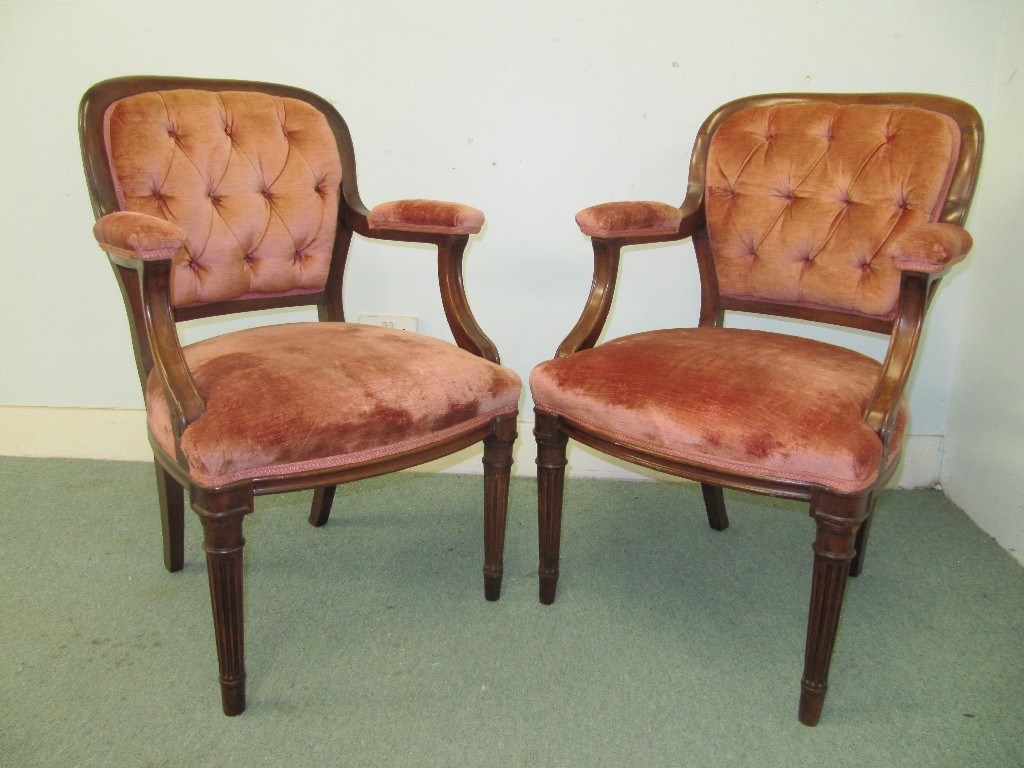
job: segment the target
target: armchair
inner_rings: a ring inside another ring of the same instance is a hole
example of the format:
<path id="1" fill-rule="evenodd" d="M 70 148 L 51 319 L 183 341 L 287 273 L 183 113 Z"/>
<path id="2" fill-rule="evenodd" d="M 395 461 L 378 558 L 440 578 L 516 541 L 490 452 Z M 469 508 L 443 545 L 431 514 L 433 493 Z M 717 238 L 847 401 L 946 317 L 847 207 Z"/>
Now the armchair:
<path id="1" fill-rule="evenodd" d="M 418 465 L 484 441 L 484 578 L 486 599 L 499 599 L 511 455 L 521 383 L 514 372 L 501 366 L 496 348 L 474 320 L 463 285 L 462 258 L 470 235 L 480 231 L 484 214 L 466 205 L 426 200 L 395 201 L 367 210 L 358 193 L 352 142 L 345 121 L 325 99 L 299 89 L 266 83 L 163 77 L 125 77 L 90 87 L 81 103 L 79 128 L 85 172 L 96 220 L 94 236 L 108 256 L 123 295 L 148 414 L 149 438 L 154 453 L 167 570 L 183 568 L 184 488 L 203 526 L 224 713 L 235 716 L 245 709 L 242 527 L 258 495 L 314 489 L 310 523 L 326 524 L 337 485 Z M 370 238 L 435 245 L 442 305 L 457 346 L 426 336 L 345 322 L 342 283 L 352 232 Z M 299 305 L 316 306 L 320 322 L 289 323 L 237 331 L 183 347 L 176 330 L 178 321 Z"/>
<path id="2" fill-rule="evenodd" d="M 724 105 L 704 121 L 693 146 L 687 196 L 680 207 L 658 202 L 610 202 L 581 211 L 575 219 L 594 247 L 594 280 L 583 314 L 551 360 L 536 366 L 530 378 L 536 413 L 541 603 L 553 603 L 557 586 L 566 445 L 569 438 L 628 462 L 700 482 L 710 526 L 719 531 L 729 526 L 722 489 L 726 488 L 809 502 L 816 531 L 799 720 L 812 726 L 820 720 L 847 577 L 861 573 L 874 502 L 896 469 L 908 413 L 903 396 L 929 302 L 942 275 L 969 252 L 972 239 L 962 227 L 973 195 L 982 143 L 982 121 L 972 107 L 954 99 L 920 94 L 780 94 L 748 97 Z M 610 309 L 622 248 L 636 244 L 692 239 L 701 277 L 699 327 L 656 330 L 598 343 Z M 723 327 L 727 310 L 816 321 L 888 335 L 888 352 L 882 363 L 840 346 L 789 335 Z"/>

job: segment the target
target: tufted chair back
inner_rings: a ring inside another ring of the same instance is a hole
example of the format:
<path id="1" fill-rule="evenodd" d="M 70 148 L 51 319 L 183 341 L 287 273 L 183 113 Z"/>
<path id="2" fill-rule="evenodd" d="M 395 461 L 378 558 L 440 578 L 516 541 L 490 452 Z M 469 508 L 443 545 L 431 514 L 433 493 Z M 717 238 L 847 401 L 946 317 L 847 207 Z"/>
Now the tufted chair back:
<path id="1" fill-rule="evenodd" d="M 323 289 L 328 275 L 338 218 L 341 165 L 337 143 L 323 114 L 310 104 L 296 99 L 256 92 L 177 89 L 132 94 L 109 105 L 103 117 L 103 135 L 119 210 L 150 214 L 171 221 L 186 232 L 186 241 L 173 261 L 171 304 L 178 307 L 256 297 L 313 293 Z"/>
<path id="2" fill-rule="evenodd" d="M 723 301 L 755 302 L 889 320 L 896 315 L 902 272 L 894 265 L 891 243 L 908 229 L 941 219 L 961 152 L 961 130 L 956 120 L 944 113 L 905 104 L 837 103 L 826 100 L 754 104 L 729 114 L 715 124 L 707 146 L 705 190 L 707 237 L 718 293 Z"/>

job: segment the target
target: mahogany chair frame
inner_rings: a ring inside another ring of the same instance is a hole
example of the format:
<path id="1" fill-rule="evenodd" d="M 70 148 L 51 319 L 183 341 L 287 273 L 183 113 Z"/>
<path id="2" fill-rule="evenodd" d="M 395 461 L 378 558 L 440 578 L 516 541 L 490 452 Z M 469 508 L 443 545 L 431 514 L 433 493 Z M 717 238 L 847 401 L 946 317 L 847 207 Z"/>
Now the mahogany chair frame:
<path id="1" fill-rule="evenodd" d="M 722 488 L 809 502 L 811 516 L 816 522 L 811 593 L 799 711 L 800 722 L 815 726 L 821 715 L 847 578 L 861 573 L 875 500 L 897 469 L 898 460 L 889 462 L 891 436 L 921 334 L 925 313 L 943 274 L 903 273 L 897 311 L 892 319 L 726 297 L 719 293 L 705 217 L 704 200 L 707 159 L 712 136 L 728 117 L 747 108 L 813 101 L 834 103 L 914 106 L 946 114 L 955 120 L 961 131 L 960 152 L 939 221 L 962 226 L 968 213 L 976 183 L 983 140 L 982 120 L 971 105 L 944 96 L 911 93 L 835 94 L 786 93 L 746 97 L 723 105 L 705 120 L 695 139 L 679 230 L 669 235 L 593 238 L 594 268 L 592 287 L 579 321 L 557 349 L 557 359 L 594 347 L 601 335 L 611 307 L 623 247 L 693 238 L 701 284 L 699 327 L 722 327 L 726 311 L 739 311 L 821 322 L 888 335 L 890 339 L 879 379 L 862 418 L 879 436 L 884 447 L 878 480 L 858 494 L 844 494 L 816 484 L 738 474 L 603 439 L 570 418 L 536 410 L 535 434 L 538 446 L 539 598 L 544 605 L 554 602 L 557 583 L 567 439 L 573 439 L 603 453 L 640 466 L 700 482 L 710 527 L 720 532 L 729 526 Z"/>
<path id="2" fill-rule="evenodd" d="M 498 351 L 472 315 L 463 280 L 463 257 L 470 236 L 369 228 L 367 210 L 358 193 L 353 142 L 345 121 L 329 101 L 299 88 L 263 82 L 175 77 L 135 76 L 108 80 L 91 87 L 80 102 L 79 129 L 84 167 L 95 218 L 120 210 L 103 137 L 103 116 L 111 103 L 141 92 L 180 89 L 256 92 L 308 102 L 325 117 L 337 142 L 343 171 L 335 244 L 324 290 L 293 296 L 242 299 L 176 308 L 170 302 L 170 260 L 146 261 L 107 253 L 127 309 L 136 364 L 143 390 L 154 367 L 160 371 L 172 419 L 177 454 L 166 453 L 152 435 L 163 536 L 164 562 L 168 572 L 180 571 L 184 564 L 184 489 L 188 487 L 190 504 L 201 520 L 207 562 L 224 713 L 235 716 L 245 710 L 243 578 L 243 520 L 253 509 L 255 496 L 314 489 L 309 523 L 319 527 L 327 523 L 337 485 L 413 467 L 453 453 L 482 441 L 484 445 L 484 582 L 487 601 L 500 598 L 510 470 L 517 415 L 503 415 L 469 433 L 409 451 L 349 465 L 282 476 L 259 477 L 221 487 L 205 487 L 192 478 L 180 445 L 182 431 L 204 413 L 205 405 L 185 362 L 175 323 L 247 311 L 315 305 L 320 322 L 345 322 L 341 285 L 353 232 L 369 238 L 430 244 L 436 247 L 439 286 L 445 316 L 458 347 L 484 359 L 500 364 Z"/>

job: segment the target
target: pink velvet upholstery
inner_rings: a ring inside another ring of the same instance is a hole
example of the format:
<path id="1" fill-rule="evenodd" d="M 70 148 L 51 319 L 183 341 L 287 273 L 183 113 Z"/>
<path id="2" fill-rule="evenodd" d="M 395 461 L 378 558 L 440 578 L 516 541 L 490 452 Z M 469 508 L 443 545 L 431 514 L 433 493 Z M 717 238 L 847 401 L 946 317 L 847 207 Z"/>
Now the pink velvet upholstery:
<path id="1" fill-rule="evenodd" d="M 589 236 L 611 238 L 630 235 L 639 236 L 668 235 L 678 231 L 682 216 L 681 209 L 664 203 L 648 201 L 627 201 L 606 203 L 582 210 L 576 216 L 576 221 L 582 232 Z"/>
<path id="2" fill-rule="evenodd" d="M 484 222 L 484 215 L 480 210 L 464 204 L 430 200 L 412 199 L 388 202 L 375 206 L 369 213 L 367 219 L 368 225 L 373 229 L 387 229 L 412 232 L 422 232 L 442 234 L 474 234 L 479 232 Z"/>
<path id="3" fill-rule="evenodd" d="M 904 271 L 914 271 L 932 274 L 939 272 L 963 260 L 972 247 L 973 242 L 969 233 L 957 225 L 938 223 L 929 223 L 907 231 L 893 241 L 890 248 L 890 254 L 897 268 Z"/>
<path id="4" fill-rule="evenodd" d="M 537 409 L 558 415 L 606 439 L 702 465 L 747 475 L 814 483 L 842 492 L 853 492 L 871 485 L 877 477 L 882 455 L 882 441 L 861 419 L 880 372 L 880 363 L 847 349 L 801 338 L 740 329 L 698 328 L 662 330 L 623 337 L 567 357 L 544 362 L 534 369 L 530 383 Z M 898 419 L 892 455 L 898 455 L 904 416 Z"/>
<path id="5" fill-rule="evenodd" d="M 656 203 L 608 203 L 580 211 L 576 222 L 593 240 L 593 280 L 582 313 L 551 359 L 536 366 L 530 378 L 536 417 L 539 556 L 537 593 L 542 604 L 554 603 L 560 572 L 564 486 L 571 440 L 623 461 L 698 482 L 709 525 L 715 532 L 729 529 L 725 488 L 807 502 L 814 524 L 813 555 L 798 719 L 815 726 L 821 717 L 848 577 L 862 573 L 876 501 L 896 473 L 909 413 L 904 395 L 928 306 L 943 272 L 966 256 L 972 240 L 963 227 L 977 179 L 983 134 L 980 116 L 969 104 L 947 97 L 912 93 L 834 94 L 780 93 L 737 98 L 714 111 L 703 122 L 694 141 L 683 202 L 678 208 Z M 627 247 L 692 238 L 701 288 L 690 297 L 698 327 L 649 331 L 599 343 L 607 328 L 622 260 L 636 258 Z M 880 362 L 843 347 L 802 337 L 799 322 L 830 324 L 888 336 L 886 355 Z M 773 332 L 726 328 L 740 312 L 793 319 Z M 643 531 L 642 517 L 625 516 L 622 529 Z"/>
<path id="6" fill-rule="evenodd" d="M 705 204 L 708 230 L 713 248 L 719 290 L 723 296 L 832 308 L 865 315 L 891 316 L 895 310 L 901 277 L 888 245 L 905 232 L 939 217 L 959 152 L 959 128 L 952 119 L 940 113 L 913 107 L 835 104 L 812 102 L 749 108 L 730 117 L 715 131 L 708 154 Z"/>
<path id="7" fill-rule="evenodd" d="M 518 375 L 499 364 L 499 353 L 473 316 L 463 280 L 463 258 L 470 236 L 483 225 L 483 213 L 464 204 L 406 199 L 366 209 L 356 183 L 355 150 L 347 123 L 328 100 L 303 89 L 277 83 L 153 76 L 128 76 L 99 82 L 84 93 L 78 114 L 83 161 L 95 218 L 94 237 L 109 257 L 127 312 L 155 462 L 164 563 L 172 573 L 185 567 L 185 497 L 201 523 L 216 644 L 222 711 L 238 716 L 246 708 L 244 523 L 259 495 L 311 490 L 309 523 L 319 529 L 328 523 L 338 485 L 418 466 L 475 445 L 482 450 L 483 597 L 500 599 L 509 488 L 521 385 Z M 345 299 L 362 288 L 345 282 L 345 266 L 354 237 L 424 244 L 436 254 L 437 281 L 424 287 L 441 302 L 452 341 L 346 322 Z M 183 348 L 178 324 L 236 315 L 237 329 Z M 304 306 L 314 310 L 317 321 L 248 328 L 254 321 L 237 314 Z"/>
<path id="8" fill-rule="evenodd" d="M 187 234 L 178 226 L 164 219 L 144 214 L 129 212 L 116 212 L 100 218 L 94 225 L 94 235 L 99 245 L 105 250 L 123 257 L 151 260 L 170 259 L 176 255 L 184 243 Z"/>
<path id="9" fill-rule="evenodd" d="M 187 234 L 184 246 L 175 256 L 172 280 L 172 304 L 176 306 L 227 300 L 245 296 L 321 290 L 327 278 L 334 241 L 342 170 L 335 139 L 323 115 L 306 102 L 259 93 L 179 89 L 138 94 L 113 103 L 106 112 L 104 129 L 108 155 L 121 210 L 148 214 L 171 221 Z"/>
<path id="10" fill-rule="evenodd" d="M 499 415 L 516 412 L 521 385 L 515 373 L 441 341 L 422 335 L 356 324 L 328 323 L 295 323 L 235 332 L 184 347 L 185 357 L 208 410 L 185 430 L 181 444 L 193 478 L 212 487 L 248 478 L 274 476 L 330 466 L 342 466 L 394 454 L 471 431 Z M 175 453 L 167 404 L 156 376 L 151 375 L 146 392 L 151 433 L 169 456 Z"/>

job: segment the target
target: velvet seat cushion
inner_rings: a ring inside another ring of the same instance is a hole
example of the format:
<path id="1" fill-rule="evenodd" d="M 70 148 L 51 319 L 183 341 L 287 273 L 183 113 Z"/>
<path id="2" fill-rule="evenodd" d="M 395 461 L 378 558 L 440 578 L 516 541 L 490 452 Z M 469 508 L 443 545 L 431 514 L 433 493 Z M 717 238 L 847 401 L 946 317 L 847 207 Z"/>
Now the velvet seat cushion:
<path id="1" fill-rule="evenodd" d="M 180 442 L 194 480 L 208 486 L 345 465 L 408 451 L 474 430 L 496 416 L 516 412 L 522 384 L 515 373 L 443 341 L 412 333 L 356 324 L 311 322 L 279 325 L 233 332 L 184 347 L 184 356 L 206 405 L 205 413 L 186 428 Z M 150 433 L 165 452 L 176 455 L 166 399 L 155 373 L 149 379 L 146 393 Z"/>
<path id="2" fill-rule="evenodd" d="M 653 331 L 620 338 L 591 349 L 537 365 L 530 378 L 537 409 L 560 416 L 600 438 L 692 463 L 753 477 L 813 483 L 841 492 L 854 492 L 870 486 L 877 478 L 883 458 L 880 437 L 863 423 L 863 413 L 880 373 L 880 363 L 856 352 L 813 340 L 765 332 L 723 328 L 694 328 Z M 888 461 L 897 457 L 906 414 L 905 403 L 898 417 Z"/>

